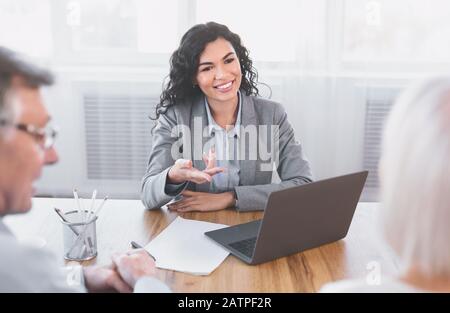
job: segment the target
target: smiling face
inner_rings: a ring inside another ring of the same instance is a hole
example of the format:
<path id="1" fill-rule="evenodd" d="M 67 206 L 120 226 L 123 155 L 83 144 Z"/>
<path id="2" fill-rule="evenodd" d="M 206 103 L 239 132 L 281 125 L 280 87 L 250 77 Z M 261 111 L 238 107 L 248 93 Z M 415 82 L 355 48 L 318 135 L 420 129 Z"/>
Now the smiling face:
<path id="1" fill-rule="evenodd" d="M 210 104 L 215 105 L 225 104 L 231 102 L 237 101 L 237 93 L 241 85 L 242 75 L 240 63 L 232 44 L 226 40 L 220 37 L 214 41 L 207 44 L 199 59 L 199 64 L 195 80 L 199 87 L 205 95 Z"/>

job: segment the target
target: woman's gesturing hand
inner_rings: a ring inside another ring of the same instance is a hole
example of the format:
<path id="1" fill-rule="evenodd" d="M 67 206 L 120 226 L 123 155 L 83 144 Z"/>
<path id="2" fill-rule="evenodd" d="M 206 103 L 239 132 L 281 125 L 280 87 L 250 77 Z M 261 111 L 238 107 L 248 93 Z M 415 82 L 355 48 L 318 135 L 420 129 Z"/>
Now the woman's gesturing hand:
<path id="1" fill-rule="evenodd" d="M 203 156 L 203 160 L 206 166 L 205 170 L 201 171 L 193 167 L 192 161 L 184 159 L 178 159 L 169 171 L 168 174 L 168 182 L 176 184 L 182 183 L 186 181 L 190 181 L 198 184 L 202 184 L 206 182 L 211 182 L 213 176 L 219 173 L 224 171 L 224 168 L 218 167 L 215 166 L 216 162 L 216 158 L 214 148 L 209 151 L 208 155 L 204 154 Z"/>

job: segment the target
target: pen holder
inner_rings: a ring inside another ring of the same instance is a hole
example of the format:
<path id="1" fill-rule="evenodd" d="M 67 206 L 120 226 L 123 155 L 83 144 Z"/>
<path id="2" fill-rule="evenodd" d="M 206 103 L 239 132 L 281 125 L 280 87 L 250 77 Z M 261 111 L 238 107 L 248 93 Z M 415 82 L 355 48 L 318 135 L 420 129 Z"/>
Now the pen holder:
<path id="1" fill-rule="evenodd" d="M 77 261 L 85 261 L 97 257 L 96 221 L 98 216 L 95 216 L 84 222 L 84 216 L 87 216 L 88 211 L 84 211 L 84 215 L 75 210 L 64 214 L 67 222 L 62 221 L 63 227 L 64 253 L 64 257 L 66 260 Z"/>

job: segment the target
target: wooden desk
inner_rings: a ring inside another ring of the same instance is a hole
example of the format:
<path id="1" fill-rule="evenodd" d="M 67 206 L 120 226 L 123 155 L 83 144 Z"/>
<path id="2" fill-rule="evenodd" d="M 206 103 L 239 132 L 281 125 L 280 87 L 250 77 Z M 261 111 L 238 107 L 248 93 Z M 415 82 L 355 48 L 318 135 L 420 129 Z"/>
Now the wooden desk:
<path id="1" fill-rule="evenodd" d="M 173 291 L 178 292 L 316 292 L 326 283 L 346 278 L 364 278 L 370 273 L 372 261 L 380 266 L 381 274 L 396 274 L 398 268 L 394 258 L 385 245 L 380 242 L 376 233 L 374 214 L 377 208 L 377 203 L 359 203 L 349 233 L 344 240 L 256 266 L 249 266 L 231 255 L 209 276 L 195 276 L 178 272 L 157 269 L 157 277 L 168 284 Z M 98 257 L 89 263 L 110 264 L 110 254 L 130 249 L 129 241 L 134 240 L 142 244 L 146 244 L 163 230 L 177 215 L 166 210 L 146 211 L 139 200 L 109 200 L 101 212 L 97 225 Z M 44 238 L 47 247 L 63 262 L 63 253 L 61 224 L 52 207 L 70 209 L 74 207 L 74 199 L 51 199 L 35 198 L 33 202 L 33 208 L 29 214 L 6 217 L 5 222 L 20 239 Z M 251 221 L 262 217 L 262 212 L 239 213 L 229 210 L 207 213 L 185 213 L 181 217 L 231 225 Z"/>

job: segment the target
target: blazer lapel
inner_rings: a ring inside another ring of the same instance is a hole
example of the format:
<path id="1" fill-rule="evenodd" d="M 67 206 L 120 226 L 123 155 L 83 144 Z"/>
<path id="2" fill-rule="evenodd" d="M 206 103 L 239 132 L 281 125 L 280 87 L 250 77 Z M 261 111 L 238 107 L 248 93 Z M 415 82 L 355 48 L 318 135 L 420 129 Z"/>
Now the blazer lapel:
<path id="1" fill-rule="evenodd" d="M 239 161 L 240 167 L 240 171 L 239 175 L 240 179 L 240 185 L 254 185 L 255 180 L 256 168 L 256 160 L 249 160 L 250 152 L 250 145 L 257 148 L 258 142 L 255 147 L 254 143 L 249 142 L 248 138 L 244 138 L 245 134 L 243 131 L 245 127 L 252 125 L 255 127 L 257 127 L 256 113 L 255 112 L 254 103 L 251 97 L 242 94 L 241 115 L 241 121 L 239 146 L 244 139 L 245 141 L 245 153 L 244 155 L 240 148 L 240 157 Z"/>

